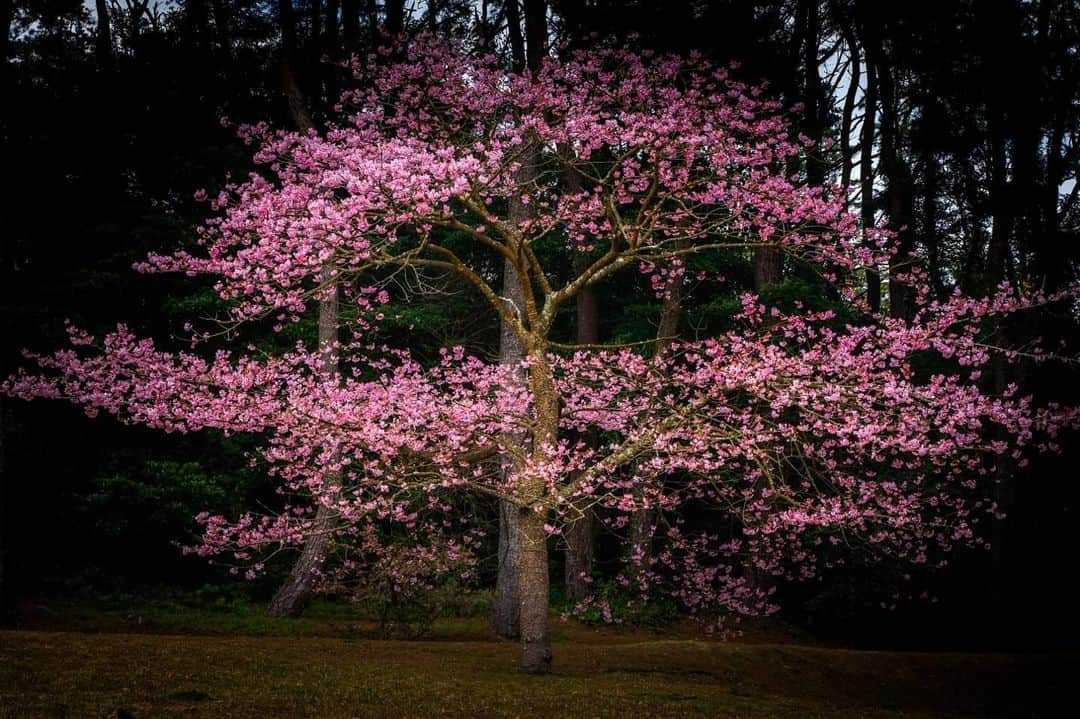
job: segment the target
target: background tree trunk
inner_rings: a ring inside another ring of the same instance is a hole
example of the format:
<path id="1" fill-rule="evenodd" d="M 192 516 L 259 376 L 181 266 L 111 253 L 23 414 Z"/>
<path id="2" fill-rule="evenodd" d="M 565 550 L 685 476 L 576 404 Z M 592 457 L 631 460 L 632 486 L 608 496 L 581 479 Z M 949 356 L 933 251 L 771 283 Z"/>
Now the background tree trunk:
<path id="1" fill-rule="evenodd" d="M 526 596 L 521 585 L 522 577 L 529 582 L 537 581 L 530 563 L 536 557 L 522 558 L 522 541 L 528 541 L 535 527 L 520 525 L 524 514 L 514 502 L 501 501 L 499 511 L 500 522 L 496 592 L 492 615 L 492 627 L 498 635 L 509 638 L 522 638 L 523 644 L 536 644 L 535 636 L 528 638 L 523 634 L 520 613 L 523 601 L 534 601 L 541 589 L 546 603 L 548 594 L 546 558 L 546 542 L 544 546 L 545 560 L 543 587 L 530 587 Z M 512 61 L 515 71 L 539 67 L 539 59 L 546 51 L 547 32 L 546 21 L 546 5 L 543 12 L 537 13 L 535 0 L 527 0 L 526 5 L 526 28 L 523 36 L 517 2 L 508 2 L 504 8 L 512 47 Z M 503 299 L 511 305 L 511 311 L 522 314 L 524 290 L 514 263 L 508 257 L 503 264 Z M 520 365 L 525 357 L 525 348 L 511 326 L 504 322 L 501 326 L 499 359 L 501 363 Z M 537 178 L 539 148 L 528 148 L 522 152 L 521 165 L 516 180 L 519 187 L 534 185 Z M 528 219 L 532 206 L 523 203 L 519 193 L 510 199 L 507 220 L 512 227 Z M 529 39 L 529 49 L 524 44 L 525 36 Z M 523 373 L 517 380 L 525 382 Z M 546 638 L 546 607 L 544 621 Z M 517 528 L 508 525 L 517 522 Z M 505 465 L 502 471 L 510 471 Z"/>
<path id="2" fill-rule="evenodd" d="M 643 570 L 647 571 L 652 563 L 653 544 L 657 514 L 653 507 L 639 507 L 630 516 L 630 555 L 629 574 L 632 582 L 640 582 Z M 661 305 L 660 314 L 656 337 L 655 353 L 663 354 L 678 337 L 682 306 L 682 280 L 678 279 L 669 287 Z M 678 241 L 677 248 L 685 248 L 685 241 Z"/>
<path id="3" fill-rule="evenodd" d="M 590 593 L 588 576 L 592 570 L 594 547 L 595 515 L 588 502 L 576 507 L 578 517 L 567 526 L 564 536 L 566 544 L 564 572 L 564 589 L 567 601 L 580 602 Z M 599 343 L 599 318 L 596 294 L 592 287 L 586 287 L 576 295 L 576 342 L 582 345 L 595 345 Z M 580 176 L 570 168 L 563 172 L 562 182 L 564 191 L 569 194 L 576 194 L 582 191 Z M 575 257 L 575 273 L 580 274 L 587 265 L 587 257 L 579 252 Z M 584 438 L 591 446 L 595 446 L 595 435 Z"/>
<path id="4" fill-rule="evenodd" d="M 114 66 L 112 35 L 108 5 L 106 0 L 96 0 L 95 10 L 96 14 L 95 47 L 95 56 L 99 69 L 105 72 L 111 71 Z"/>
<path id="5" fill-rule="evenodd" d="M 498 572 L 496 583 L 496 593 L 492 615 L 492 627 L 499 636 L 517 639 L 520 635 L 519 612 L 520 596 L 518 588 L 518 566 L 520 558 L 518 521 L 519 509 L 517 503 L 500 499 L 499 520 Z M 512 326 L 504 321 L 501 325 L 499 359 L 500 363 L 520 367 L 525 357 L 525 348 Z M 518 273 L 512 260 L 504 258 L 502 299 L 511 306 L 511 311 L 520 315 L 523 304 L 523 290 Z M 508 210 L 508 222 L 513 226 L 527 219 L 530 207 L 521 202 L 520 197 L 512 197 Z M 523 152 L 522 168 L 518 175 L 519 182 L 524 183 L 534 179 L 536 170 L 534 152 Z M 514 375 L 514 381 L 524 384 L 525 376 L 520 368 Z M 514 469 L 505 461 L 502 472 L 509 473 Z"/>
<path id="6" fill-rule="evenodd" d="M 860 146 L 859 168 L 860 172 L 860 211 L 863 230 L 864 244 L 877 248 L 870 240 L 867 230 L 875 226 L 876 210 L 874 191 L 874 150 L 876 135 L 877 91 L 877 79 L 874 65 L 867 55 L 866 70 L 866 87 L 863 100 L 864 107 Z M 879 271 L 873 267 L 868 267 L 866 271 L 867 303 L 872 312 L 879 312 L 881 308 L 881 279 Z"/>

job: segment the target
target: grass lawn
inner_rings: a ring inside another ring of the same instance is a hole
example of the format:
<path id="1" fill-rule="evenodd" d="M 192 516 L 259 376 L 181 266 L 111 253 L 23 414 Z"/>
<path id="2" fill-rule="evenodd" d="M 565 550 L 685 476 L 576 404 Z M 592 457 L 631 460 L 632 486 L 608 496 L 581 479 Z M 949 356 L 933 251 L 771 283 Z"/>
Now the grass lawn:
<path id="1" fill-rule="evenodd" d="M 239 636 L 137 633 L 22 630 L 0 632 L 0 717 L 148 718 L 155 717 L 257 718 L 482 717 L 792 717 L 1078 717 L 1072 694 L 1080 672 L 1080 656 L 869 652 L 778 643 L 706 640 L 684 632 L 663 636 L 555 623 L 555 673 L 548 677 L 526 677 L 516 671 L 517 645 L 484 638 L 481 623 L 467 623 L 433 641 L 390 641 L 306 633 L 290 636 Z"/>

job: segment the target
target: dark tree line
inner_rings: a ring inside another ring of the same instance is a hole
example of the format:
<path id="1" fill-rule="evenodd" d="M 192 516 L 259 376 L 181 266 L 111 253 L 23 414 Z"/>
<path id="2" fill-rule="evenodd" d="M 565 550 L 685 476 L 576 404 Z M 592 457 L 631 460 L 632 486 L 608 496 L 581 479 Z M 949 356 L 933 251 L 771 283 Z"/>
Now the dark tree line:
<path id="1" fill-rule="evenodd" d="M 0 369 L 13 367 L 21 347 L 54 345 L 68 317 L 90 328 L 118 317 L 163 337 L 192 305 L 214 314 L 214 299 L 158 278 L 151 283 L 127 270 L 145 252 L 189 243 L 205 209 L 191 200 L 193 192 L 249 170 L 246 151 L 219 118 L 316 129 L 332 118 L 336 97 L 351 79 L 335 61 L 429 31 L 497 51 L 515 71 L 534 69 L 544 57 L 611 38 L 681 54 L 697 49 L 717 62 L 739 62 L 738 74 L 795 107 L 798 130 L 818 144 L 800 171 L 811 181 L 839 184 L 866 224 L 884 221 L 896 235 L 896 251 L 889 265 L 866 272 L 865 299 L 899 319 L 911 315 L 914 303 L 898 274 L 925 271 L 936 294 L 983 294 L 1004 280 L 1029 288 L 1057 289 L 1077 279 L 1080 220 L 1080 6 L 1071 2 L 944 0 L 929 5 L 840 0 L 618 2 L 613 0 L 445 0 L 420 4 L 396 0 L 188 1 L 96 0 L 92 11 L 76 0 L 3 1 L 1 139 L 9 183 L 2 206 L 2 321 L 5 340 Z M 37 591 L 42 581 L 88 565 L 101 575 L 155 582 L 181 573 L 187 582 L 216 576 L 179 559 L 168 541 L 191 528 L 184 519 L 206 502 L 235 507 L 267 491 L 256 474 L 228 469 L 242 447 L 218 437 L 169 443 L 108 426 L 91 428 L 77 414 L 4 403 L 0 450 L 3 592 L 8 600 Z M 1070 527 L 1079 491 L 1068 481 L 1068 456 L 999 477 L 995 497 L 1009 515 L 996 526 L 989 555 L 965 558 L 933 586 L 949 609 L 929 614 L 941 623 L 976 603 L 972 616 L 995 619 L 1016 635 L 1030 631 L 1032 616 L 1079 626 L 1058 596 L 1067 579 L 1059 564 L 1079 548 Z M 581 343 L 701 334 L 722 326 L 732 298 L 676 294 L 661 304 L 636 285 L 582 294 L 562 330 Z M 418 332 L 410 335 L 420 353 L 456 342 L 509 363 L 521 356 L 512 334 L 471 321 L 468 295 L 446 286 L 435 300 L 418 299 L 405 310 Z M 775 299 L 833 301 L 777 253 L 760 249 L 754 256 L 721 260 L 737 284 Z M 565 594 L 573 600 L 587 591 L 578 578 L 611 555 L 587 511 L 563 547 Z M 874 579 L 847 577 L 806 597 L 823 617 L 884 622 L 862 604 Z M 1013 345 L 1041 335 L 1052 352 L 1077 341 L 1076 309 L 1047 310 L 1029 325 L 993 327 L 995 340 Z M 1069 372 L 999 364 L 988 381 L 998 390 L 1016 381 L 1045 399 L 1076 399 Z M 492 582 L 500 581 L 494 624 L 499 634 L 516 634 L 512 577 L 497 570 L 515 560 L 493 547 Z M 328 343 L 336 331 L 336 308 L 328 304 L 284 339 Z M 278 614 L 296 614 L 310 589 L 295 570 L 279 594 Z M 163 504 L 175 511 L 151 526 L 132 517 L 145 503 Z M 635 518 L 631 541 L 647 552 L 652 516 Z M 81 531 L 97 538 L 73 556 L 65 549 Z M 513 297 L 516 277 L 503 267 L 504 295 Z M 318 547 L 307 550 L 300 564 L 321 562 Z M 502 508 L 502 533 L 514 519 Z"/>

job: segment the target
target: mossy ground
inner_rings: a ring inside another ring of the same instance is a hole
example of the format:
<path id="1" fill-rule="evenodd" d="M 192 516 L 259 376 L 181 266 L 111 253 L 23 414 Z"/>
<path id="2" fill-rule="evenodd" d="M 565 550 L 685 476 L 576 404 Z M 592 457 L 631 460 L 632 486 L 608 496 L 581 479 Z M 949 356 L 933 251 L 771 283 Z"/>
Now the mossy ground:
<path id="1" fill-rule="evenodd" d="M 190 610 L 187 625 L 176 623 L 183 613 L 154 618 L 129 614 L 115 618 L 96 610 L 68 619 L 72 626 L 0 632 L 0 717 L 136 717 L 276 718 L 459 717 L 769 717 L 809 719 L 819 717 L 1076 717 L 1072 696 L 1080 668 L 1080 656 L 868 652 L 769 641 L 772 637 L 722 642 L 698 636 L 691 627 L 676 627 L 665 635 L 554 622 L 555 673 L 548 677 L 524 677 L 516 669 L 517 645 L 489 638 L 481 618 L 439 621 L 431 641 L 370 640 L 369 627 L 347 624 L 332 609 L 318 608 L 301 622 L 260 623 L 254 616 L 213 623 L 204 610 Z"/>

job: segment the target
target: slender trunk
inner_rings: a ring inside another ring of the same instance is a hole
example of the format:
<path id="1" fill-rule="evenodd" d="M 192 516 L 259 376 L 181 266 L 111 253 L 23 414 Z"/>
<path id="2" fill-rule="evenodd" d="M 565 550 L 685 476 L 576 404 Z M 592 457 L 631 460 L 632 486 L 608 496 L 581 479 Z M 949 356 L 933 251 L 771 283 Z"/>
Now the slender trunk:
<path id="1" fill-rule="evenodd" d="M 493 630 L 500 636 L 517 639 L 520 635 L 519 610 L 520 601 L 518 571 L 520 555 L 518 504 L 507 500 L 500 500 L 499 521 L 498 573 L 496 583 L 496 592 L 491 621 Z M 520 367 L 525 357 L 525 349 L 520 338 L 508 323 L 501 322 L 499 360 L 501 364 L 519 366 L 518 371 L 514 373 L 514 381 L 522 383 L 526 380 Z M 524 305 L 524 293 L 518 273 L 513 262 L 504 258 L 502 298 L 511 306 L 511 310 L 520 316 Z M 528 218 L 529 207 L 521 202 L 519 197 L 515 196 L 509 201 L 508 220 L 511 225 L 517 225 Z M 535 161 L 526 153 L 517 181 L 525 183 L 529 181 L 535 171 Z M 502 471 L 507 474 L 513 470 L 509 463 L 504 463 Z"/>
<path id="2" fill-rule="evenodd" d="M 311 597 L 329 549 L 330 537 L 338 518 L 337 513 L 320 504 L 316 512 L 311 531 L 301 551 L 290 572 L 289 576 L 275 594 L 267 610 L 266 615 L 273 618 L 297 618 L 301 616 Z"/>
<path id="3" fill-rule="evenodd" d="M 0 64 L 6 72 L 7 67 L 8 57 L 11 50 L 11 27 L 14 20 L 14 4 L 13 0 L 0 0 L 0 25 L 4 28 L 3 33 L 3 37 L 0 37 Z M 99 7 L 105 0 L 97 0 Z"/>
<path id="4" fill-rule="evenodd" d="M 803 41 L 803 93 L 805 108 L 804 133 L 816 143 L 806 162 L 806 173 L 808 183 L 813 186 L 820 185 L 824 179 L 827 169 L 826 159 L 822 154 L 821 142 L 824 130 L 822 114 L 823 101 L 818 59 L 820 36 L 819 0 L 801 0 L 805 6 L 805 29 Z"/>
<path id="5" fill-rule="evenodd" d="M 521 72 L 526 66 L 525 44 L 521 24 L 520 10 L 518 0 L 505 0 L 503 9 L 507 27 L 507 33 L 510 46 L 512 67 L 515 72 Z"/>
<path id="6" fill-rule="evenodd" d="M 629 572 L 631 581 L 640 584 L 644 575 L 652 565 L 653 545 L 657 515 L 655 508 L 642 506 L 634 510 L 630 518 L 630 555 Z M 662 302 L 656 337 L 656 354 L 663 355 L 678 337 L 682 306 L 682 280 L 677 280 L 668 290 Z M 679 240 L 676 249 L 685 249 L 685 241 Z"/>
<path id="7" fill-rule="evenodd" d="M 924 154 L 923 183 L 923 223 L 922 236 L 927 248 L 927 259 L 930 279 L 935 299 L 942 300 L 945 296 L 945 288 L 943 279 L 940 239 L 938 232 L 938 195 L 940 190 L 938 158 L 932 149 L 928 148 Z"/>
<path id="8" fill-rule="evenodd" d="M 549 596 L 548 554 L 544 497 L 546 489 L 543 480 L 528 479 L 519 488 L 523 501 L 518 519 L 518 583 L 520 632 L 522 653 L 520 667 L 523 672 L 531 674 L 545 674 L 551 671 L 552 659 L 548 628 Z M 538 464 L 546 462 L 547 454 L 558 441 L 559 401 L 554 382 L 553 371 L 548 362 L 543 344 L 538 343 L 527 348 L 530 353 L 529 383 L 536 415 L 536 427 L 532 441 L 532 451 Z M 547 51 L 546 3 L 541 0 L 524 0 L 525 16 L 526 60 L 529 70 L 535 73 Z M 519 185 L 530 189 L 537 183 L 540 147 L 535 147 L 525 154 Z M 522 287 L 523 291 L 531 292 L 531 288 Z"/>
<path id="9" fill-rule="evenodd" d="M 538 70 L 548 51 L 547 4 L 544 0 L 524 0 L 524 13 L 527 68 L 534 73 Z"/>
<path id="10" fill-rule="evenodd" d="M 575 519 L 568 524 L 564 535 L 566 544 L 564 576 L 565 599 L 572 602 L 579 602 L 589 594 L 589 576 L 593 565 L 595 516 L 591 507 L 585 504 L 575 507 Z M 599 343 L 599 316 L 595 289 L 590 286 L 580 291 L 576 297 L 576 342 L 581 345 L 595 345 Z M 568 194 L 579 194 L 582 190 L 580 175 L 568 168 L 563 174 L 562 183 L 564 191 Z M 587 264 L 587 256 L 579 253 L 575 258 L 575 272 L 579 274 Z M 596 437 L 591 435 L 583 439 L 592 446 L 596 445 Z"/>
<path id="11" fill-rule="evenodd" d="M 360 9 L 359 0 L 342 0 L 341 5 L 341 21 L 342 41 L 346 56 L 357 49 L 359 42 L 360 24 L 359 19 Z"/>
<path id="12" fill-rule="evenodd" d="M 877 90 L 877 80 L 875 68 L 868 58 L 866 65 L 866 89 L 864 95 L 864 108 L 860 147 L 860 205 L 864 244 L 875 250 L 880 249 L 870 240 L 868 231 L 876 225 L 876 210 L 874 192 L 874 172 L 873 157 L 876 132 Z M 866 271 L 867 301 L 870 311 L 877 313 L 881 308 L 881 277 L 876 267 L 868 267 Z"/>
<path id="13" fill-rule="evenodd" d="M 992 99 L 987 110 L 990 151 L 990 173 L 989 192 L 992 220 L 988 258 L 988 277 L 990 288 L 995 287 L 1007 278 L 1010 254 L 1009 244 L 1015 219 L 1012 203 L 1013 192 L 1008 183 L 1007 137 L 1005 133 L 1003 112 Z M 1001 456 L 996 463 L 993 497 L 999 511 L 1005 517 L 993 519 L 991 534 L 991 598 L 995 605 L 1002 606 L 1006 599 L 1008 542 L 1014 493 L 1008 460 Z M 1009 380 L 1005 357 L 998 351 L 991 360 L 991 375 L 995 393 L 1003 393 Z M 1006 328 L 999 318 L 994 325 L 993 334 L 994 344 L 1002 348 L 1007 344 Z"/>
<path id="14" fill-rule="evenodd" d="M 878 81 L 881 98 L 881 136 L 880 149 L 881 165 L 886 182 L 885 205 L 888 215 L 890 228 L 895 234 L 895 250 L 891 256 L 889 266 L 889 315 L 895 318 L 910 318 L 914 310 L 911 285 L 898 276 L 910 273 L 914 259 L 914 238 L 912 225 L 913 205 L 913 185 L 911 169 L 901 153 L 899 131 L 900 101 L 888 57 L 879 57 L 877 68 Z"/>
<path id="15" fill-rule="evenodd" d="M 403 32 L 405 19 L 405 5 L 404 0 L 385 0 L 384 4 L 386 16 L 386 29 L 389 35 L 395 37 Z"/>
<path id="16" fill-rule="evenodd" d="M 96 0 L 95 10 L 96 14 L 95 51 L 95 57 L 99 69 L 104 72 L 112 71 L 114 64 L 112 37 L 108 4 L 105 0 Z"/>
<path id="17" fill-rule="evenodd" d="M 856 37 L 846 19 L 839 18 L 838 23 L 847 47 L 850 60 L 849 69 L 850 76 L 844 100 L 840 129 L 842 162 L 841 171 L 841 184 L 845 193 L 845 206 L 850 196 L 849 190 L 852 181 L 854 149 L 852 143 L 854 113 L 861 80 L 861 57 Z M 834 13 L 839 14 L 836 10 L 834 1 Z"/>
<path id="18" fill-rule="evenodd" d="M 314 584 L 325 560 L 329 546 L 330 534 L 338 518 L 336 511 L 319 501 L 314 520 L 311 536 L 305 544 L 288 577 L 273 598 L 267 612 L 268 617 L 300 617 L 312 593 Z M 338 331 L 339 327 L 339 292 L 329 268 L 325 268 L 321 277 L 322 283 L 329 288 L 318 304 L 318 344 L 322 362 L 320 370 L 327 382 L 337 382 L 339 375 Z M 294 124 L 302 131 L 313 129 L 313 123 L 291 69 L 290 60 L 295 49 L 295 29 L 290 0 L 285 0 L 280 4 L 283 42 L 281 65 L 282 90 L 287 100 Z M 333 470 L 324 476 L 324 486 L 331 487 L 341 484 L 341 473 Z"/>
<path id="19" fill-rule="evenodd" d="M 340 54 L 339 39 L 339 30 L 340 0 L 327 0 L 326 5 L 324 35 L 324 50 L 331 58 L 335 58 Z"/>
<path id="20" fill-rule="evenodd" d="M 491 622 L 492 628 L 497 635 L 510 639 L 516 639 L 520 636 L 518 579 L 517 575 L 518 557 L 518 506 L 512 502 L 501 499 L 499 507 L 498 570 Z"/>
<path id="21" fill-rule="evenodd" d="M 543 534 L 543 516 L 537 518 L 529 507 L 528 496 L 520 491 L 528 488 L 516 487 L 519 491 L 518 503 L 503 502 L 499 512 L 500 522 L 499 570 L 492 616 L 492 627 L 497 634 L 510 638 L 520 636 L 523 644 L 522 670 L 541 672 L 550 664 L 550 653 L 547 649 L 547 615 L 548 587 L 546 542 L 542 542 L 539 549 L 535 547 L 536 522 L 539 521 L 539 532 Z M 511 40 L 518 39 L 514 49 L 514 70 L 520 71 L 537 56 L 535 51 L 521 47 L 522 38 L 546 47 L 546 13 L 537 16 L 526 3 L 526 28 L 523 36 L 516 2 L 508 2 L 505 9 Z M 506 257 L 503 269 L 503 298 L 520 317 L 523 313 L 525 291 L 516 264 Z M 520 366 L 527 350 L 509 324 L 502 322 L 500 339 L 500 362 Z M 539 149 L 535 147 L 522 152 L 521 166 L 515 179 L 518 187 L 532 187 L 537 181 Z M 534 205 L 526 205 L 518 192 L 509 199 L 508 223 L 517 227 L 527 219 Z M 541 583 L 538 570 L 533 564 L 542 548 L 544 564 Z M 547 656 L 543 661 L 535 649 L 541 635 Z M 542 631 L 538 630 L 540 616 L 535 606 L 543 596 Z M 507 525 L 507 518 L 516 510 L 517 530 Z M 541 451 L 542 438 L 533 437 L 534 451 Z M 529 608 L 528 627 L 521 612 L 527 604 Z M 539 406 L 542 398 L 534 391 L 534 402 Z M 523 550 L 526 545 L 533 547 L 527 557 Z M 541 363 L 546 367 L 546 359 L 541 354 Z M 535 24 L 543 20 L 542 30 Z M 523 373 L 517 381 L 525 381 Z"/>

